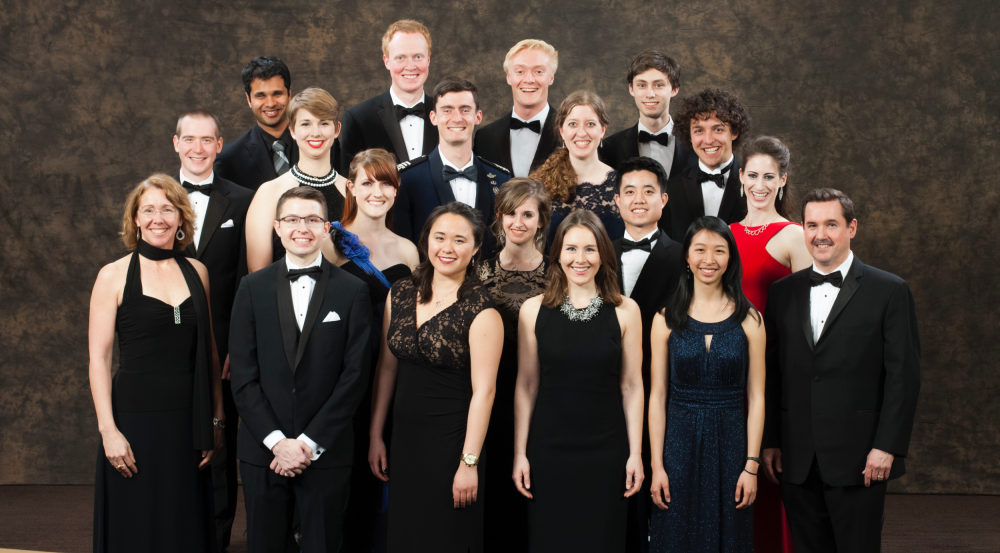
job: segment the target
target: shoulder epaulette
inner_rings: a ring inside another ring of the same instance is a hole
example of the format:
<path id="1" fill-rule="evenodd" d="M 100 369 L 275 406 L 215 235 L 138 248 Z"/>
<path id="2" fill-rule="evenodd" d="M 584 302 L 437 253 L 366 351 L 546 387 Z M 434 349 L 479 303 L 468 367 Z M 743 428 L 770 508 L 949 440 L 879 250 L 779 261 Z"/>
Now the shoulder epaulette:
<path id="1" fill-rule="evenodd" d="M 417 158 L 402 162 L 397 165 L 397 171 L 403 171 L 409 168 L 420 164 L 424 162 L 429 158 L 425 155 Z"/>
<path id="2" fill-rule="evenodd" d="M 500 171 L 507 174 L 508 176 L 512 176 L 512 172 L 508 169 L 494 162 L 484 158 L 481 156 L 477 156 L 478 159 L 484 163 L 499 170 Z"/>

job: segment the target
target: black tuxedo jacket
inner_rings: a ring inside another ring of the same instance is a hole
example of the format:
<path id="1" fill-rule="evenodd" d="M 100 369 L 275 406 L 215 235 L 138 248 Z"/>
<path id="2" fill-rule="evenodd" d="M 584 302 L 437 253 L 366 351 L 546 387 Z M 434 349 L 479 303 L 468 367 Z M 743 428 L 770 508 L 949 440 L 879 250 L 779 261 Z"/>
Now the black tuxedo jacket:
<path id="1" fill-rule="evenodd" d="M 277 178 L 272 158 L 267 145 L 261 140 L 260 131 L 256 125 L 231 142 L 224 145 L 221 153 L 217 156 L 214 167 L 215 174 L 246 188 L 256 191 L 264 183 Z M 339 140 L 335 140 L 330 152 L 332 167 L 340 169 L 339 155 L 340 151 Z M 297 145 L 293 140 L 288 156 L 291 165 L 297 164 L 299 155 Z"/>
<path id="2" fill-rule="evenodd" d="M 439 149 L 435 148 L 428 156 L 399 164 L 401 184 L 394 207 L 393 219 L 394 231 L 401 236 L 416 243 L 419 238 L 425 222 L 434 208 L 456 200 L 450 184 L 443 179 L 443 163 Z M 511 178 L 510 173 L 505 169 L 480 157 L 474 156 L 477 175 L 476 209 L 480 211 L 487 229 L 480 254 L 480 259 L 489 259 L 495 254 L 495 240 L 490 229 L 495 218 L 495 196 L 500 186 Z"/>
<path id="3" fill-rule="evenodd" d="M 476 155 L 507 168 L 512 168 L 510 132 L 510 125 L 511 115 L 508 114 L 486 125 L 476 132 L 474 144 L 474 151 Z M 560 140 L 555 125 L 555 110 L 550 107 L 549 112 L 543 124 L 539 142 L 529 170 L 533 171 L 543 164 L 554 151 L 558 145 Z"/>
<path id="4" fill-rule="evenodd" d="M 660 229 L 668 233 L 675 241 L 682 242 L 689 227 L 694 220 L 705 215 L 704 203 L 701 183 L 698 179 L 699 166 L 696 159 L 694 165 L 683 170 L 678 175 L 671 178 L 667 184 L 668 204 L 659 223 Z M 740 195 L 741 185 L 739 178 L 740 159 L 735 155 L 730 169 L 718 215 L 727 225 L 742 220 L 746 213 L 746 199 Z"/>
<path id="5" fill-rule="evenodd" d="M 277 429 L 292 440 L 303 433 L 327 450 L 308 470 L 351 465 L 354 444 L 352 419 L 366 389 L 370 364 L 371 306 L 367 284 L 324 259 L 321 263 L 322 273 L 316 282 L 301 333 L 296 323 L 286 263 L 283 259 L 244 278 L 236 295 L 230 339 L 231 370 L 233 395 L 241 420 L 237 454 L 240 461 L 267 467 L 274 456 L 263 444 L 264 438 Z M 339 320 L 324 322 L 332 312 L 339 316 Z"/>
<path id="6" fill-rule="evenodd" d="M 228 351 L 230 322 L 233 303 L 238 283 L 247 273 L 245 230 L 246 215 L 254 194 L 250 191 L 222 178 L 216 174 L 213 180 L 213 189 L 210 196 L 199 244 L 191 244 L 184 251 L 186 256 L 200 260 L 206 267 L 209 275 L 212 322 L 220 362 L 224 363 Z"/>
<path id="7" fill-rule="evenodd" d="M 678 281 L 683 273 L 684 257 L 681 244 L 677 243 L 661 232 L 660 236 L 651 251 L 644 264 L 630 296 L 639 305 L 642 322 L 642 374 L 644 390 L 644 413 L 648 413 L 651 381 L 650 367 L 651 357 L 650 330 L 654 316 L 664 305 L 677 286 Z M 650 450 L 648 424 L 648 417 L 643 417 L 642 454 L 644 464 L 649 468 L 650 458 Z M 618 263 L 618 284 L 620 292 L 624 295 L 621 238 L 612 241 Z"/>
<path id="8" fill-rule="evenodd" d="M 366 149 L 381 148 L 396 155 L 397 161 L 402 162 L 409 160 L 404 139 L 399 124 L 389 90 L 382 94 L 371 98 L 349 109 L 344 115 L 342 132 L 340 136 L 341 150 L 341 172 L 347 173 L 351 162 L 357 153 Z M 437 128 L 430 122 L 429 113 L 434 107 L 428 104 L 433 101 L 425 93 L 424 134 L 421 155 L 428 155 L 438 145 L 439 137 Z"/>
<path id="9" fill-rule="evenodd" d="M 814 344 L 810 315 L 810 267 L 775 282 L 770 288 L 765 319 L 767 339 L 766 421 L 762 447 L 782 449 L 782 481 L 799 485 L 806 480 L 814 457 L 818 462 L 823 482 L 833 486 L 861 485 L 868 455 L 873 447 L 896 455 L 888 479 L 903 476 L 920 384 L 919 368 L 920 352 L 915 306 L 911 293 L 904 280 L 865 264 L 855 257 L 818 341 Z"/>
<path id="10" fill-rule="evenodd" d="M 599 150 L 599 158 L 605 163 L 618 170 L 619 165 L 624 161 L 639 156 L 638 123 L 603 140 L 604 144 Z M 698 158 L 690 148 L 686 146 L 678 139 L 674 137 L 675 146 L 672 164 L 667 179 L 673 178 L 684 170 L 698 164 Z"/>

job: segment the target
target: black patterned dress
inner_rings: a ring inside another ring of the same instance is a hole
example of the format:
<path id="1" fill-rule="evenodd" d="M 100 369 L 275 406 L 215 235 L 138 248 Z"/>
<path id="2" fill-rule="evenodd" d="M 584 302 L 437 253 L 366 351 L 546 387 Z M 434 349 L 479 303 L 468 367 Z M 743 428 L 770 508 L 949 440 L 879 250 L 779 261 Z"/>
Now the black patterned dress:
<path id="1" fill-rule="evenodd" d="M 614 201 L 616 172 L 612 170 L 607 173 L 604 182 L 598 184 L 586 183 L 577 184 L 575 195 L 565 202 L 556 199 L 552 200 L 552 216 L 547 235 L 547 244 L 551 244 L 556 230 L 560 224 L 571 212 L 584 209 L 592 211 L 599 218 L 608 234 L 612 239 L 624 235 L 625 227 L 618 209 Z"/>
<path id="2" fill-rule="evenodd" d="M 416 322 L 417 291 L 411 280 L 403 279 L 394 284 L 391 295 L 392 306 L 387 338 L 389 348 L 399 361 L 394 404 L 393 435 L 388 461 L 391 489 L 389 496 L 388 549 L 391 553 L 474 553 L 483 551 L 483 509 L 485 494 L 481 487 L 476 502 L 463 509 L 454 509 L 452 484 L 462 456 L 472 392 L 469 330 L 478 313 L 495 306 L 486 288 L 479 286 L 417 327 Z M 484 481 L 485 459 L 478 467 L 480 483 Z"/>

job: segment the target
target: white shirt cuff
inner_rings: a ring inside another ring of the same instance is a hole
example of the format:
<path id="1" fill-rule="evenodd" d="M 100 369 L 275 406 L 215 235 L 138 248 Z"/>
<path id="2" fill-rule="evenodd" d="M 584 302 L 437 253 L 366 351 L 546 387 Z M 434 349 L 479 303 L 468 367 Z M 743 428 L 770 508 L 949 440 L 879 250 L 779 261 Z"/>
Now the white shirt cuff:
<path id="1" fill-rule="evenodd" d="M 306 443 L 312 450 L 313 454 L 310 458 L 311 461 L 316 461 L 325 450 L 326 449 L 320 446 L 306 435 L 303 433 L 296 438 Z"/>
<path id="2" fill-rule="evenodd" d="M 263 443 L 270 451 L 280 440 L 287 438 L 286 437 L 281 430 L 276 430 L 271 432 L 268 436 L 264 438 Z"/>

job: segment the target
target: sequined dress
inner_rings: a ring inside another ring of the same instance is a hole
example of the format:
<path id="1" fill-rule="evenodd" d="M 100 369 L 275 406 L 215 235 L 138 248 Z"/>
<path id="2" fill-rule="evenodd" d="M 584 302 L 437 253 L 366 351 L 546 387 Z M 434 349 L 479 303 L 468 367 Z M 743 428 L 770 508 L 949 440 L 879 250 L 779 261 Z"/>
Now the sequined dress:
<path id="1" fill-rule="evenodd" d="M 686 329 L 672 332 L 668 340 L 670 376 L 666 437 L 663 450 L 664 467 L 668 476 L 671 501 L 669 510 L 654 509 L 650 527 L 650 552 L 696 552 L 751 553 L 753 549 L 753 507 L 737 510 L 734 498 L 738 479 L 745 465 L 747 440 L 744 398 L 748 367 L 748 341 L 740 322 L 732 315 L 728 320 L 716 323 L 703 323 L 690 318 Z M 706 352 L 705 335 L 713 335 Z"/>
<path id="2" fill-rule="evenodd" d="M 574 211 L 586 209 L 591 211 L 598 216 L 609 236 L 618 237 L 624 234 L 625 226 L 614 200 L 616 171 L 610 170 L 602 183 L 582 183 L 577 185 L 576 193 L 566 202 L 555 199 L 552 202 L 552 213 L 551 222 L 548 230 L 546 244 L 551 244 L 556 230 L 565 217 Z"/>

